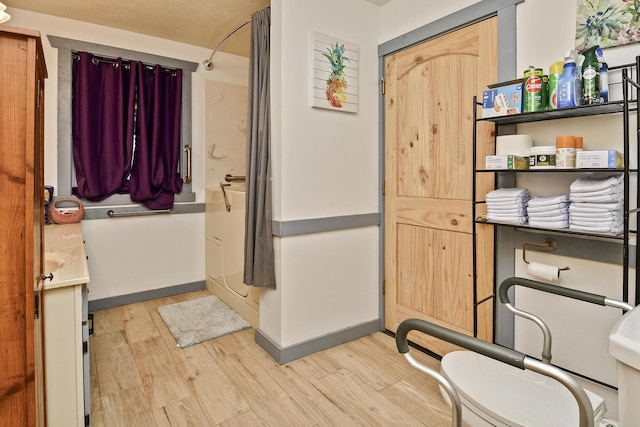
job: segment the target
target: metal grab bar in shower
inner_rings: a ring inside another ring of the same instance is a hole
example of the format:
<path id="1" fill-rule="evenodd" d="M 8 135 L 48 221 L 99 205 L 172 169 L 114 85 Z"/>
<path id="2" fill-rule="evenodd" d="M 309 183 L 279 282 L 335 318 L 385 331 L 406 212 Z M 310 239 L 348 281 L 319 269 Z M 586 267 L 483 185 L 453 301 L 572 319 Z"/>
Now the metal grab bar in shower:
<path id="1" fill-rule="evenodd" d="M 183 151 L 187 152 L 187 161 L 186 174 L 184 178 L 183 177 L 183 182 L 186 184 L 190 184 L 192 179 L 192 150 L 191 145 L 185 145 Z"/>
<path id="2" fill-rule="evenodd" d="M 225 180 L 226 182 L 239 181 L 245 181 L 245 176 L 232 176 L 231 174 L 227 174 L 226 176 L 225 174 Z"/>
<path id="3" fill-rule="evenodd" d="M 107 210 L 107 216 L 111 218 L 117 217 L 138 216 L 150 215 L 165 214 L 169 214 L 171 213 L 169 209 L 162 210 L 156 210 L 134 211 L 128 211 L 116 212 L 112 210 Z"/>

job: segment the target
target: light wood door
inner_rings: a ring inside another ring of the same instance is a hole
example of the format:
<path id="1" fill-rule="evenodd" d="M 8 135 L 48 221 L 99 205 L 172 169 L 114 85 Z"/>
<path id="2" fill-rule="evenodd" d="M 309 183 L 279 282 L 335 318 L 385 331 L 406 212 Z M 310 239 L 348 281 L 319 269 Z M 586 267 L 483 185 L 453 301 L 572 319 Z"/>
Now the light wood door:
<path id="1" fill-rule="evenodd" d="M 477 288 L 474 296 L 472 243 L 473 127 L 473 95 L 481 96 L 487 85 L 497 81 L 497 18 L 491 18 L 387 57 L 385 66 L 385 328 L 395 331 L 399 323 L 408 318 L 420 318 L 469 335 L 474 335 L 474 301 L 482 301 L 493 293 L 493 230 L 489 227 L 478 227 Z M 493 302 L 491 298 L 478 306 L 478 337 L 492 341 Z M 478 162 L 494 149 L 493 125 L 481 124 L 478 128 Z M 454 348 L 451 344 L 420 334 L 409 338 L 434 352 L 443 355 Z M 483 197 L 493 183 L 493 177 L 480 177 L 477 194 Z"/>

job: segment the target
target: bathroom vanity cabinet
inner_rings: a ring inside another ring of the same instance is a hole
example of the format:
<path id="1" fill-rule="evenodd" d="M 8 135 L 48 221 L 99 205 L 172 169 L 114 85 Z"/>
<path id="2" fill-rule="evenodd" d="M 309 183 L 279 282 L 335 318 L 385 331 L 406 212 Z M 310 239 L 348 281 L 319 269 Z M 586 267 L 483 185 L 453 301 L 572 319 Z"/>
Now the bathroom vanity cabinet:
<path id="1" fill-rule="evenodd" d="M 0 425 L 8 427 L 19 427 L 44 425 L 44 405 L 42 329 L 44 320 L 41 309 L 41 293 L 43 282 L 43 256 L 44 192 L 43 171 L 44 83 L 47 73 L 39 32 L 0 25 L 0 252 L 0 418 Z"/>
<path id="2" fill-rule="evenodd" d="M 87 285 L 90 279 L 86 254 L 80 224 L 54 225 L 45 225 L 45 273 L 54 275 L 52 279 L 44 284 L 44 315 L 47 320 L 45 328 L 45 337 L 47 408 L 47 426 L 79 427 L 90 425 L 89 350 L 88 297 Z"/>

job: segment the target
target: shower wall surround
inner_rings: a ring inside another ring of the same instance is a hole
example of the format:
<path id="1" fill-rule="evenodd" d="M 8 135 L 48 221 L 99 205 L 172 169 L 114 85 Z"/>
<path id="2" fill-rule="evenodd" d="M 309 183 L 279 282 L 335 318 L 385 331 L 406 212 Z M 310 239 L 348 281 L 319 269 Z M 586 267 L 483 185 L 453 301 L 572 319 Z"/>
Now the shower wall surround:
<path id="1" fill-rule="evenodd" d="M 205 188 L 211 188 L 218 187 L 220 183 L 225 183 L 224 176 L 227 174 L 245 176 L 246 172 L 247 106 L 248 93 L 246 86 L 239 85 L 216 81 L 205 81 Z"/>

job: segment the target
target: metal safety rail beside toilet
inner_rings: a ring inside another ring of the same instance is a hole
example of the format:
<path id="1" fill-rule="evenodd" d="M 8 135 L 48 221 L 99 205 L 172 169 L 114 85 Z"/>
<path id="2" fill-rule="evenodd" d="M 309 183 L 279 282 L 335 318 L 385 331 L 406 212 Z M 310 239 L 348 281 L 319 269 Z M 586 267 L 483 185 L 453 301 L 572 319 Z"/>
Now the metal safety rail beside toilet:
<path id="1" fill-rule="evenodd" d="M 603 296 L 522 278 L 512 277 L 503 281 L 499 288 L 499 300 L 515 314 L 533 321 L 541 328 L 545 337 L 541 362 L 522 353 L 468 336 L 419 319 L 409 319 L 402 322 L 397 330 L 396 339 L 398 349 L 412 365 L 438 382 L 445 398 L 452 406 L 452 425 L 461 427 L 463 419 L 470 426 L 600 426 L 633 426 L 632 420 L 640 419 L 640 408 L 636 405 L 629 404 L 629 395 L 640 389 L 640 365 L 630 367 L 633 372 L 620 382 L 619 392 L 621 408 L 621 423 L 604 417 L 606 410 L 603 399 L 596 395 L 583 389 L 572 376 L 551 364 L 551 335 L 543 321 L 536 316 L 513 307 L 507 292 L 514 286 L 522 286 L 556 295 L 598 305 L 630 310 L 618 323 L 611 334 L 610 353 L 624 364 L 629 354 L 636 358 L 640 355 L 640 333 L 628 324 L 640 318 L 640 306 L 636 308 L 626 303 Z M 441 363 L 441 373 L 436 372 L 418 363 L 410 356 L 407 335 L 412 329 L 458 345 L 472 351 L 454 351 L 444 356 Z M 559 384 L 549 378 L 557 380 Z"/>

